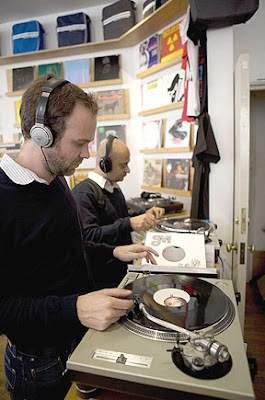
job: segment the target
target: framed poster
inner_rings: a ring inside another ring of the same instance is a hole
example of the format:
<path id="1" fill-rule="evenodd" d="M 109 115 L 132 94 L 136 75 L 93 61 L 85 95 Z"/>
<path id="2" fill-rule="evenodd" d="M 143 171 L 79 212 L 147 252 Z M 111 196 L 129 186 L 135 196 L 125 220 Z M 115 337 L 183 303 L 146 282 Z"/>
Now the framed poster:
<path id="1" fill-rule="evenodd" d="M 110 119 L 129 118 L 129 94 L 128 90 L 124 89 L 120 89 L 116 90 L 101 91 L 97 92 L 97 98 L 99 106 L 98 120 L 106 119 Z"/>
<path id="2" fill-rule="evenodd" d="M 117 138 L 126 144 L 125 125 L 113 125 L 109 126 L 98 126 L 97 131 L 97 148 L 98 148 L 102 141 L 108 137 L 110 135 L 116 136 Z"/>
<path id="3" fill-rule="evenodd" d="M 79 85 L 87 83 L 89 83 L 91 79 L 90 74 L 90 65 L 91 61 L 88 57 L 87 59 L 81 59 L 65 61 L 64 64 L 64 78 L 70 82 L 74 84 L 79 84 Z"/>
<path id="4" fill-rule="evenodd" d="M 161 187 L 162 177 L 162 159 L 144 159 L 144 165 L 143 184 L 144 186 L 159 187 Z"/>
<path id="5" fill-rule="evenodd" d="M 92 168 L 90 169 L 76 169 L 74 173 L 74 174 L 69 177 L 69 185 L 71 190 L 79 183 L 86 179 L 88 176 L 88 174 L 89 172 L 95 170 Z"/>
<path id="6" fill-rule="evenodd" d="M 181 119 L 179 118 L 168 118 L 165 120 L 164 141 L 164 147 L 167 148 L 181 148 L 190 147 L 190 136 L 191 126 L 190 122 L 185 121 L 181 121 Z"/>
<path id="7" fill-rule="evenodd" d="M 111 80 L 116 79 L 120 79 L 120 55 L 112 55 L 108 56 L 98 57 L 94 58 L 94 81 Z"/>
<path id="8" fill-rule="evenodd" d="M 189 188 L 190 163 L 190 159 L 165 159 L 163 165 L 163 187 L 167 188 L 180 190 L 187 191 Z"/>

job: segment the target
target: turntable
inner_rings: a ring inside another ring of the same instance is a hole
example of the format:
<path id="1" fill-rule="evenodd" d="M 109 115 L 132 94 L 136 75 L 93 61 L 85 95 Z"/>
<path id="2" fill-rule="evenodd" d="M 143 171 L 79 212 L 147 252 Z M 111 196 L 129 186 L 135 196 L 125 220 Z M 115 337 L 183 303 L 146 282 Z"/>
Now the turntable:
<path id="1" fill-rule="evenodd" d="M 255 398 L 237 312 L 232 282 L 228 280 L 197 278 L 191 276 L 168 274 L 146 276 L 132 272 L 127 274 L 120 285 L 132 290 L 134 305 L 122 319 L 103 332 L 89 330 L 73 353 L 67 363 L 73 380 L 81 383 L 141 396 L 153 399 L 213 399 L 254 400 Z"/>

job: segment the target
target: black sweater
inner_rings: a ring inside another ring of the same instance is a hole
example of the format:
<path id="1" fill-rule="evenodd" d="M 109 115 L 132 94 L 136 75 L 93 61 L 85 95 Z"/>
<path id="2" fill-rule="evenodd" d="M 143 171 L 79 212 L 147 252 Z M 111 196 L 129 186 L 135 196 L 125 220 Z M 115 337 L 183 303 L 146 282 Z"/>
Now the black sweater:
<path id="1" fill-rule="evenodd" d="M 84 246 L 75 204 L 64 178 L 57 178 L 49 185 L 42 184 L 35 181 L 27 185 L 17 185 L 8 178 L 4 172 L 0 169 L 0 281 L 0 333 L 4 333 L 16 344 L 24 344 L 53 345 L 64 341 L 67 343 L 75 337 L 79 337 L 86 331 L 78 321 L 76 309 L 76 301 L 78 294 L 86 293 L 91 290 L 88 271 L 89 267 Z M 99 262 L 106 262 L 106 258 L 112 255 L 113 247 L 101 245 L 92 247 L 90 243 L 90 253 L 99 255 L 97 247 L 101 249 Z"/>
<path id="2" fill-rule="evenodd" d="M 123 194 L 120 189 L 115 188 L 113 194 L 103 188 L 102 190 L 105 200 L 104 206 L 100 206 L 93 190 L 89 184 L 84 180 L 73 189 L 72 193 L 76 201 L 77 207 L 80 215 L 85 239 L 91 241 L 98 243 L 103 242 L 112 245 L 127 245 L 132 243 L 131 234 L 132 229 L 125 199 Z M 109 286 L 110 287 L 117 286 L 125 275 L 127 271 L 127 264 L 116 259 L 112 259 L 107 262 L 103 271 L 96 267 L 96 263 L 92 262 L 92 271 L 94 280 L 98 288 Z"/>

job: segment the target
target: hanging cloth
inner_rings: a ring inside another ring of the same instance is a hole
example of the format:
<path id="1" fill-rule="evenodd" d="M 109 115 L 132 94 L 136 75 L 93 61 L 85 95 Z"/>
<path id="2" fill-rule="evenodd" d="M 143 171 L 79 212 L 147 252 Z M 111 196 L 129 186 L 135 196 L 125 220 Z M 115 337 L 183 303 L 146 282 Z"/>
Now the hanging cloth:
<path id="1" fill-rule="evenodd" d="M 191 218 L 202 219 L 209 219 L 209 183 L 210 163 L 217 163 L 220 159 L 220 155 L 214 136 L 208 113 L 205 112 L 199 116 L 199 125 L 196 144 L 192 159 L 194 170 L 195 168 L 194 175 L 191 210 Z"/>

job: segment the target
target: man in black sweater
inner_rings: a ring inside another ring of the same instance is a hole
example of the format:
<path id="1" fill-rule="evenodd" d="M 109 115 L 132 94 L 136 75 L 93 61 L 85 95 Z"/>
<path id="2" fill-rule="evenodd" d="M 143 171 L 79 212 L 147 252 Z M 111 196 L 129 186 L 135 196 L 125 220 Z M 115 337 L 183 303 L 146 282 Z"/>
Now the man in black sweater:
<path id="1" fill-rule="evenodd" d="M 13 400 L 63 400 L 70 386 L 69 374 L 66 369 L 66 359 L 88 328 L 103 330 L 116 321 L 132 306 L 132 301 L 126 298 L 132 293 L 128 290 L 116 288 L 91 292 L 94 286 L 91 280 L 89 256 L 96 253 L 98 266 L 110 258 L 117 257 L 124 261 L 129 261 L 138 257 L 145 257 L 152 261 L 152 249 L 142 246 L 115 246 L 88 243 L 84 241 L 76 207 L 64 176 L 71 175 L 84 158 L 89 158 L 88 143 L 94 139 L 98 106 L 92 94 L 87 94 L 72 83 L 47 76 L 38 78 L 23 95 L 21 107 L 21 127 L 25 141 L 22 149 L 15 161 L 5 154 L 0 164 L 0 252 L 1 256 L 0 271 L 0 334 L 5 334 L 8 338 L 5 359 L 7 386 Z"/>
<path id="2" fill-rule="evenodd" d="M 117 182 L 121 182 L 130 171 L 129 165 L 130 159 L 130 153 L 128 147 L 124 143 L 114 136 L 109 135 L 100 145 L 97 151 L 96 164 L 95 170 L 90 172 L 87 179 L 75 186 L 72 193 L 76 201 L 77 207 L 80 214 L 85 239 L 98 243 L 102 242 L 114 245 L 127 245 L 132 243 L 131 231 L 146 231 L 156 226 L 156 219 L 161 217 L 165 212 L 164 208 L 158 207 L 152 207 L 144 213 L 129 216 L 125 198 Z M 126 275 L 127 264 L 117 259 L 109 259 L 105 267 L 103 273 L 99 268 L 95 267 L 92 272 L 96 284 L 98 288 L 107 287 L 115 287 L 122 279 Z M 92 180 L 97 185 L 103 197 L 103 202 L 101 202 L 94 187 L 89 184 Z"/>

